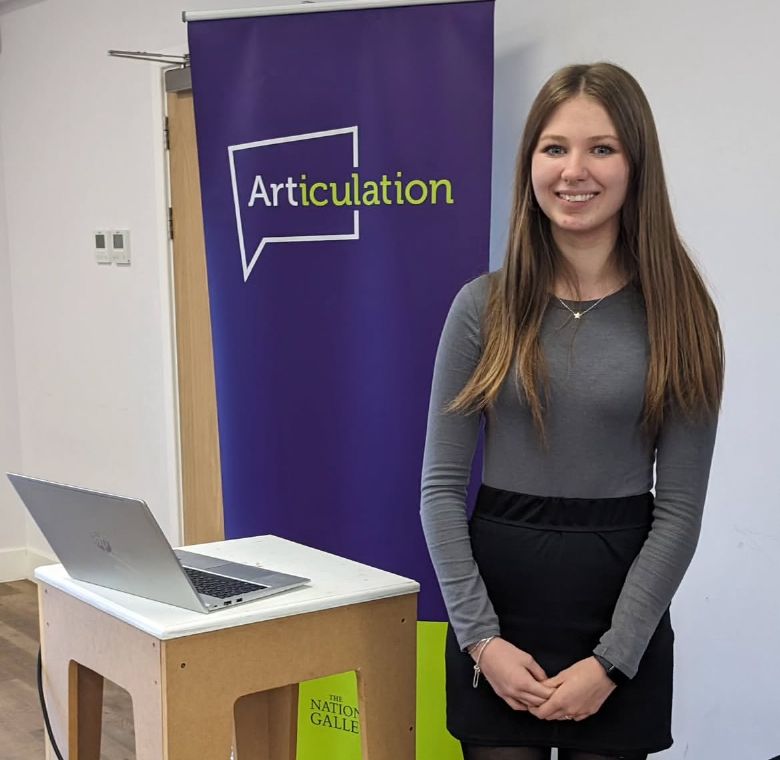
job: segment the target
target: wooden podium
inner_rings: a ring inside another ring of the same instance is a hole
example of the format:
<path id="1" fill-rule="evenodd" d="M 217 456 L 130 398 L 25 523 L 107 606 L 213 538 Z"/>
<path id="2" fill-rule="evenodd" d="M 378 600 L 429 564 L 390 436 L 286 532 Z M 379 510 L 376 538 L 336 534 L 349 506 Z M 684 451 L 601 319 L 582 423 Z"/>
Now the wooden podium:
<path id="1" fill-rule="evenodd" d="M 313 579 L 308 586 L 210 614 L 201 614 L 74 580 L 58 565 L 40 567 L 35 574 L 38 581 L 44 689 L 55 738 L 66 760 L 100 760 L 103 677 L 108 678 L 129 692 L 133 705 L 137 760 L 229 760 L 233 746 L 237 760 L 295 760 L 298 682 L 354 670 L 357 676 L 363 760 L 413 760 L 415 753 L 416 602 L 417 582 L 272 536 L 264 536 L 186 547 L 217 557 L 267 567 Z M 47 741 L 47 758 L 55 757 Z"/>

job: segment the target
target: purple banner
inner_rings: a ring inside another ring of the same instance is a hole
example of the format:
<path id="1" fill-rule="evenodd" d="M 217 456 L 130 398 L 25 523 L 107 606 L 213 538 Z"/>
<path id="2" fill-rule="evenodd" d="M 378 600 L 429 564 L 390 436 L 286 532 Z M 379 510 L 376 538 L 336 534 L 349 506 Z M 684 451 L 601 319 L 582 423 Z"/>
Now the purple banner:
<path id="1" fill-rule="evenodd" d="M 445 615 L 419 522 L 419 483 L 433 361 L 440 331 L 452 298 L 463 283 L 488 269 L 493 83 L 493 1 L 352 10 L 192 22 L 189 29 L 215 362 L 226 537 L 273 533 L 421 581 L 420 619 L 445 620 Z"/>

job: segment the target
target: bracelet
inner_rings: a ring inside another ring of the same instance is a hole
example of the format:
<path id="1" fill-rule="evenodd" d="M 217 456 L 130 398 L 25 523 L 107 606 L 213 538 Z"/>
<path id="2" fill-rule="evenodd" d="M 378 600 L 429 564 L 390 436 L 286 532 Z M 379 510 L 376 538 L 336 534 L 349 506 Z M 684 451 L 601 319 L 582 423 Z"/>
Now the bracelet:
<path id="1" fill-rule="evenodd" d="M 472 683 L 473 688 L 477 689 L 481 672 L 480 662 L 485 649 L 489 643 L 498 637 L 494 635 L 481 640 L 471 649 L 473 649 L 480 645 L 481 646 L 477 655 L 473 669 L 474 671 L 474 675 Z"/>
<path id="2" fill-rule="evenodd" d="M 471 644 L 466 648 L 466 652 L 471 655 L 475 651 L 488 640 L 488 637 L 485 637 Z"/>

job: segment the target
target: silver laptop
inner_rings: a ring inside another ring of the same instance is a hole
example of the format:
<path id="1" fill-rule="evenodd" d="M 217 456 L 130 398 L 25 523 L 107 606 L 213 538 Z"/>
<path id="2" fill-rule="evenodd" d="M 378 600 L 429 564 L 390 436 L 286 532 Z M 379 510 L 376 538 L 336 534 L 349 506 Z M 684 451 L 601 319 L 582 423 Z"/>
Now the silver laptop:
<path id="1" fill-rule="evenodd" d="M 199 612 L 208 613 L 265 597 L 306 584 L 310 579 L 185 551 L 172 549 L 146 504 L 141 500 L 117 496 L 9 473 L 9 479 L 66 570 L 73 578 Z"/>

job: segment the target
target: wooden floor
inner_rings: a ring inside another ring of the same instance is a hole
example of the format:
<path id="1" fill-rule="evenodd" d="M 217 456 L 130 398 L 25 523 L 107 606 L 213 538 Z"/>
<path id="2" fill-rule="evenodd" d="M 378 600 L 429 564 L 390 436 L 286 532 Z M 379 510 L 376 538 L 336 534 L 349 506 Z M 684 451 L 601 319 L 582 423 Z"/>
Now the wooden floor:
<path id="1" fill-rule="evenodd" d="M 38 623 L 36 586 L 28 580 L 0 584 L 0 757 L 4 760 L 38 760 L 44 757 L 44 726 L 36 687 L 36 662 L 38 647 Z M 106 680 L 104 696 L 102 760 L 130 760 L 135 757 L 131 702 L 128 693 Z"/>

